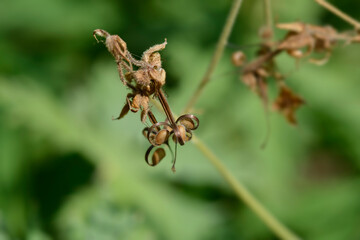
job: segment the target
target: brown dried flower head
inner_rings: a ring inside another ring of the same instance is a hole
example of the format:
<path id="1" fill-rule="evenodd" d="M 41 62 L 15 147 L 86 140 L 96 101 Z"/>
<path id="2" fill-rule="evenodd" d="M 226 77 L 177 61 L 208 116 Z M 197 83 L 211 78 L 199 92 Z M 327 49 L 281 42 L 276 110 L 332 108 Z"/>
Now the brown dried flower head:
<path id="1" fill-rule="evenodd" d="M 129 111 L 136 112 L 141 111 L 141 120 L 144 124 L 148 118 L 153 126 L 144 129 L 142 134 L 147 138 L 151 145 L 146 152 L 145 157 L 146 162 L 151 166 L 156 166 L 166 155 L 165 150 L 160 146 L 165 145 L 171 150 L 169 144 L 169 140 L 171 136 L 175 144 L 175 156 L 173 153 L 173 163 L 172 170 L 175 171 L 177 143 L 181 145 L 190 140 L 192 136 L 192 131 L 198 127 L 199 121 L 196 116 L 189 114 L 182 115 L 176 121 L 174 118 L 162 88 L 166 82 L 166 73 L 162 66 L 161 56 L 159 52 L 165 48 L 167 44 L 167 40 L 160 44 L 151 47 L 144 52 L 140 60 L 135 59 L 128 50 L 126 42 L 116 35 L 111 35 L 103 29 L 96 29 L 93 34 L 97 41 L 97 36 L 105 38 L 105 45 L 115 59 L 117 65 L 120 78 L 124 85 L 128 87 L 131 91 L 126 98 L 126 102 L 119 115 L 116 119 L 122 119 Z M 149 102 L 151 98 L 157 98 L 161 105 L 167 118 L 164 122 L 158 122 L 150 109 Z"/>

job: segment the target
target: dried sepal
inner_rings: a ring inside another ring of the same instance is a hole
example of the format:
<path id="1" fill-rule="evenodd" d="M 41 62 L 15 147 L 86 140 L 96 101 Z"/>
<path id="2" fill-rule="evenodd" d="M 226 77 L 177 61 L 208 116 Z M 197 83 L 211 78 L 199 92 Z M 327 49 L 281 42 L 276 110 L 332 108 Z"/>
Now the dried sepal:
<path id="1" fill-rule="evenodd" d="M 120 120 L 122 118 L 129 112 L 130 108 L 128 103 L 125 103 L 125 104 L 120 113 L 118 117 L 117 118 L 113 118 L 113 120 Z"/>
<path id="2" fill-rule="evenodd" d="M 160 54 L 156 56 L 152 56 L 151 58 L 151 55 L 156 53 L 157 52 L 162 50 L 166 47 L 167 43 L 167 39 L 165 39 L 164 43 L 156 45 L 155 45 L 151 47 L 143 53 L 142 60 L 143 61 L 145 62 L 153 65 L 153 64 L 158 67 L 161 67 L 161 63 Z"/>
<path id="3" fill-rule="evenodd" d="M 295 117 L 295 113 L 298 108 L 306 102 L 301 98 L 301 97 L 297 95 L 289 88 L 283 84 L 280 87 L 280 91 L 278 96 L 273 105 L 273 109 L 280 111 L 286 118 L 288 122 L 296 126 L 297 122 Z"/>

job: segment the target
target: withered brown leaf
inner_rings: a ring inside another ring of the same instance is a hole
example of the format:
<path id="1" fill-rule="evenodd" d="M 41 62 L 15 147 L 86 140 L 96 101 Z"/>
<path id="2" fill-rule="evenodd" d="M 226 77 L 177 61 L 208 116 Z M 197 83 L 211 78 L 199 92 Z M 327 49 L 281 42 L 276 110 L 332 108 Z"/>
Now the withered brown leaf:
<path id="1" fill-rule="evenodd" d="M 297 95 L 289 88 L 283 84 L 284 85 L 281 85 L 279 94 L 273 105 L 273 109 L 280 111 L 286 118 L 288 122 L 294 125 L 298 124 L 297 123 L 295 116 L 295 112 L 299 107 L 305 103 L 305 102 L 301 97 Z"/>

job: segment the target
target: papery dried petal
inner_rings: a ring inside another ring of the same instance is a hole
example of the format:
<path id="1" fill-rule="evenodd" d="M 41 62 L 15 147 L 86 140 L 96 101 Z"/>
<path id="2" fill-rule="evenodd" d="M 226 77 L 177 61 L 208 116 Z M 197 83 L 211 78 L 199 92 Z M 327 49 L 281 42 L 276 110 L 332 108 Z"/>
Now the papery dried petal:
<path id="1" fill-rule="evenodd" d="M 155 45 L 156 46 L 153 46 L 147 50 L 143 53 L 142 60 L 147 63 L 150 63 L 150 56 L 154 53 L 164 49 L 166 47 L 167 43 L 167 39 L 165 39 L 164 43 Z"/>
<path id="2" fill-rule="evenodd" d="M 122 118 L 129 112 L 130 108 L 128 103 L 126 103 L 122 109 L 120 114 L 117 118 L 113 119 L 114 121 L 115 119 L 118 120 Z"/>
<path id="3" fill-rule="evenodd" d="M 280 92 L 278 96 L 273 105 L 274 109 L 280 111 L 285 116 L 289 123 L 296 125 L 297 123 L 295 116 L 295 112 L 299 107 L 305 103 L 305 101 L 299 96 L 292 92 L 293 91 L 284 85 L 282 85 L 280 89 Z"/>

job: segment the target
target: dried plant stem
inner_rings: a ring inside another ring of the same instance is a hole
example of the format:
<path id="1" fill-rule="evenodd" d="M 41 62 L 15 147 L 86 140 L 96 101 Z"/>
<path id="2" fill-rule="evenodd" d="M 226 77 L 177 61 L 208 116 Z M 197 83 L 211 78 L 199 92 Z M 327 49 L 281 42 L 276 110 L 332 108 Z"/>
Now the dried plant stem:
<path id="1" fill-rule="evenodd" d="M 243 184 L 236 179 L 221 161 L 199 138 L 193 135 L 191 142 L 200 150 L 209 161 L 219 172 L 226 181 L 233 189 L 240 200 L 244 201 L 244 203 L 252 209 L 255 213 L 279 238 L 287 240 L 296 240 L 301 239 L 285 226 L 263 206 L 247 189 Z M 159 102 L 158 102 L 153 99 L 151 99 L 152 104 L 161 111 L 162 107 Z M 174 115 L 175 119 L 178 116 Z"/>
<path id="2" fill-rule="evenodd" d="M 238 197 L 240 199 L 255 212 L 258 216 L 278 237 L 282 239 L 290 240 L 301 239 L 285 226 L 262 205 L 248 190 L 242 183 L 238 181 L 224 165 L 221 161 L 200 139 L 193 135 L 192 142 L 207 158 L 216 168 L 233 189 Z"/>
<path id="3" fill-rule="evenodd" d="M 360 22 L 359 22 L 345 13 L 343 12 L 333 5 L 329 3 L 325 0 L 315 0 L 316 2 L 328 10 L 344 20 L 355 27 L 355 29 L 359 30 L 360 28 Z"/>
<path id="4" fill-rule="evenodd" d="M 215 69 L 222 55 L 233 27 L 235 20 L 238 14 L 240 8 L 243 1 L 241 0 L 234 0 L 234 1 L 227 19 L 221 34 L 215 51 L 211 61 L 205 74 L 203 78 L 198 87 L 186 106 L 184 112 L 189 112 L 193 106 L 194 106 L 201 94 L 206 85 L 210 80 Z"/>

